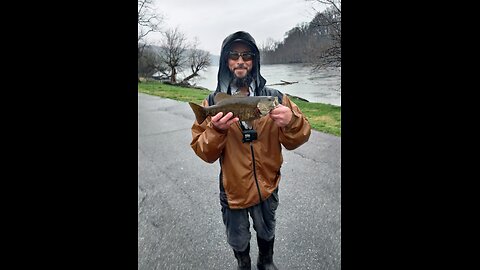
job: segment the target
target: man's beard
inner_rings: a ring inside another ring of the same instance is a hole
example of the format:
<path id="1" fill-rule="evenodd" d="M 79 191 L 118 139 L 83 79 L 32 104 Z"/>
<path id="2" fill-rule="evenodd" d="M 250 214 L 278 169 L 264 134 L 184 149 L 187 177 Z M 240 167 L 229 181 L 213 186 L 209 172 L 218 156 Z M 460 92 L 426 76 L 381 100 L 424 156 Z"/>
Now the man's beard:
<path id="1" fill-rule="evenodd" d="M 245 77 L 241 78 L 237 77 L 234 72 L 233 74 L 234 78 L 233 79 L 233 85 L 239 88 L 244 87 L 249 87 L 251 83 L 253 80 L 253 78 L 249 72 Z"/>

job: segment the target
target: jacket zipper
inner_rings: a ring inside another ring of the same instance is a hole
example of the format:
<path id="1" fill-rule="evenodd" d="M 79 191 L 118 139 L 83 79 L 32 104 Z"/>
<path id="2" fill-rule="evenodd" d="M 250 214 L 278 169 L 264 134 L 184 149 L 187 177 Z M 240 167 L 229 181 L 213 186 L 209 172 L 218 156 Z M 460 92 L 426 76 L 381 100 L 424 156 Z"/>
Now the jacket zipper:
<path id="1" fill-rule="evenodd" d="M 261 194 L 257 177 L 256 172 L 255 160 L 253 146 L 252 142 L 250 142 L 250 146 L 252 154 L 252 158 L 253 168 L 254 176 L 258 192 L 260 200 L 261 203 L 263 201 L 262 198 Z"/>

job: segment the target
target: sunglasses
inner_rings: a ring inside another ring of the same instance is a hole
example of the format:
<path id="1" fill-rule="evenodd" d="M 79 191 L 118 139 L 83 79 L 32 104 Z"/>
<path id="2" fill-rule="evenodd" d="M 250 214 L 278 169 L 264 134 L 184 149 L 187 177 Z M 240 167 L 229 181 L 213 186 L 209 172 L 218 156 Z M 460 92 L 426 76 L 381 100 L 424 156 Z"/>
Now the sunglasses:
<path id="1" fill-rule="evenodd" d="M 242 52 L 244 53 L 234 52 L 230 51 L 228 55 L 229 59 L 234 60 L 238 60 L 240 56 L 242 57 L 244 61 L 248 61 L 253 59 L 252 58 L 256 55 L 254 53 L 250 52 Z"/>

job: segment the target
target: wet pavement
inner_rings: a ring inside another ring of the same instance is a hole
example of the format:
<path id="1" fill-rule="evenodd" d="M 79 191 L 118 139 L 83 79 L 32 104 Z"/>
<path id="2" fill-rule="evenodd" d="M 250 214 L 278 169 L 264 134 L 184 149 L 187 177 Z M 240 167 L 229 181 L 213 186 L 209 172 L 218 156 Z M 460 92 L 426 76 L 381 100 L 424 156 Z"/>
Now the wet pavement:
<path id="1" fill-rule="evenodd" d="M 218 185 L 219 163 L 209 164 L 198 158 L 190 147 L 191 135 L 190 129 L 194 120 L 194 116 L 188 103 L 138 93 L 138 269 L 236 269 L 236 261 L 232 251 L 227 243 L 220 209 Z M 341 141 L 339 137 L 312 130 L 309 141 L 293 151 L 283 150 L 284 161 L 279 189 L 279 205 L 277 211 L 277 221 L 274 260 L 279 269 L 340 269 L 341 242 L 341 155 Z M 258 250 L 256 242 L 255 231 L 251 228 L 252 235 L 251 244 L 252 270 L 257 258 Z"/>

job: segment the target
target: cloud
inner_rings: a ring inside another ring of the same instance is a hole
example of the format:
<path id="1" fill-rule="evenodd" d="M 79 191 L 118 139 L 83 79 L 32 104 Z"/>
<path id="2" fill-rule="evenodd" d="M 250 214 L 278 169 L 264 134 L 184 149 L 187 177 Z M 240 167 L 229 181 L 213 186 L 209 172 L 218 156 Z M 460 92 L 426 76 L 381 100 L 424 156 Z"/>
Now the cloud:
<path id="1" fill-rule="evenodd" d="M 277 41 L 283 40 L 284 34 L 298 24 L 311 21 L 314 16 L 311 3 L 304 0 L 265 0 L 261 1 L 255 0 L 244 0 L 240 2 L 235 0 L 211 1 L 180 0 L 170 1 L 157 1 L 157 10 L 165 16 L 164 28 L 169 29 L 177 27 L 192 41 L 194 37 L 198 37 L 200 44 L 200 48 L 209 51 L 213 54 L 219 55 L 221 44 L 224 38 L 235 31 L 242 30 L 249 32 L 256 40 L 258 45 L 264 43 L 268 38 L 272 38 Z M 152 35 L 151 40 L 159 40 L 161 35 Z"/>

